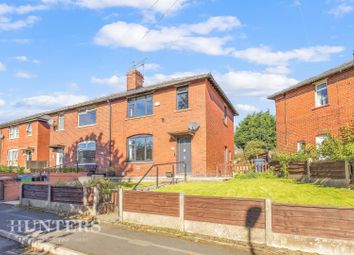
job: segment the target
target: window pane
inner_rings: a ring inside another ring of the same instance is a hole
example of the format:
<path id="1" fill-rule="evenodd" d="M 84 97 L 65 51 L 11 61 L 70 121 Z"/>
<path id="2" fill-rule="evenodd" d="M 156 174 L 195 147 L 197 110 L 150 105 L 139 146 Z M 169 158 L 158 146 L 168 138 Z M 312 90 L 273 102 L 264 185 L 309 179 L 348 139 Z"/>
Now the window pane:
<path id="1" fill-rule="evenodd" d="M 95 111 L 80 112 L 79 115 L 79 126 L 83 126 L 96 124 L 96 111 L 94 110 Z"/>
<path id="2" fill-rule="evenodd" d="M 153 110 L 152 105 L 152 96 L 150 95 L 151 96 L 146 96 L 135 98 L 129 99 L 128 102 L 128 117 L 138 117 L 152 114 Z"/>
<path id="3" fill-rule="evenodd" d="M 82 142 L 77 145 L 77 155 L 78 163 L 81 164 L 92 164 L 96 163 L 96 142 L 94 141 L 84 141 L 86 142 Z"/>
<path id="4" fill-rule="evenodd" d="M 136 111 L 135 116 L 141 116 L 145 115 L 145 99 L 141 98 L 138 98 L 136 101 Z"/>
<path id="5" fill-rule="evenodd" d="M 132 137 L 128 139 L 128 160 L 133 161 L 147 161 L 152 160 L 152 136 L 148 135 L 140 135 L 138 136 Z"/>
<path id="6" fill-rule="evenodd" d="M 128 99 L 128 115 L 129 117 L 133 117 L 134 115 L 134 109 L 135 101 L 134 99 L 130 99 L 129 101 Z"/>
<path id="7" fill-rule="evenodd" d="M 146 101 L 146 115 L 148 115 L 152 114 L 152 96 L 147 96 Z"/>
<path id="8" fill-rule="evenodd" d="M 181 88 L 177 90 L 177 108 L 178 110 L 183 109 L 187 109 L 188 107 L 188 89 L 186 88 Z"/>

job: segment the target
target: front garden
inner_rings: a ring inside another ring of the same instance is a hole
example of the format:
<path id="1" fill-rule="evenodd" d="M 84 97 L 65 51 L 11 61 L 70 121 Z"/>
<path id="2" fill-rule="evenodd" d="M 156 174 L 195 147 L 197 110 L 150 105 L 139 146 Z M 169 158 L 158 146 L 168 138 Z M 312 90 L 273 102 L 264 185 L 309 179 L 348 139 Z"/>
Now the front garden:
<path id="1" fill-rule="evenodd" d="M 254 198 L 270 198 L 275 203 L 284 203 L 310 205 L 337 206 L 345 206 L 354 207 L 354 190 L 343 188 L 325 187 L 308 183 L 303 183 L 288 179 L 275 177 L 270 174 L 260 175 L 250 174 L 241 175 L 231 180 L 223 182 L 190 182 L 167 186 L 157 190 L 161 192 L 183 192 L 187 195 L 220 196 L 229 197 Z"/>

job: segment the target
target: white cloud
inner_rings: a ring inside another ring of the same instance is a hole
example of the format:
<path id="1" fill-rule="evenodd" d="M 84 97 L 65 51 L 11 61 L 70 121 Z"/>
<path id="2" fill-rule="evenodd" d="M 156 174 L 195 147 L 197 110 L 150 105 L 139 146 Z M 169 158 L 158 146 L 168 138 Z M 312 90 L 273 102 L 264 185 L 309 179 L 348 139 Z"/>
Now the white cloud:
<path id="1" fill-rule="evenodd" d="M 29 27 L 36 23 L 39 19 L 39 17 L 35 16 L 29 16 L 24 19 L 16 20 L 14 21 L 10 18 L 4 16 L 0 16 L 0 31 L 3 30 L 3 31 L 18 30 L 27 27 Z"/>
<path id="2" fill-rule="evenodd" d="M 144 80 L 144 84 L 147 86 L 152 85 L 158 83 L 164 82 L 170 80 L 181 78 L 189 76 L 196 75 L 196 73 L 192 72 L 175 72 L 177 73 L 167 74 L 159 73 L 149 76 L 145 76 Z"/>
<path id="3" fill-rule="evenodd" d="M 5 71 L 6 69 L 6 65 L 1 62 L 0 63 L 0 71 Z"/>
<path id="4" fill-rule="evenodd" d="M 353 11 L 353 6 L 350 5 L 344 2 L 342 3 L 328 11 L 329 14 L 338 17 L 340 17 L 350 13 Z"/>
<path id="5" fill-rule="evenodd" d="M 290 73 L 290 69 L 286 66 L 281 66 L 282 65 L 278 66 L 271 66 L 267 68 L 266 67 L 266 71 L 267 73 L 280 74 L 288 74 Z"/>
<path id="6" fill-rule="evenodd" d="M 236 58 L 244 59 L 257 64 L 271 65 L 272 66 L 287 65 L 289 61 L 293 60 L 297 60 L 307 62 L 317 62 L 326 61 L 330 59 L 331 54 L 342 52 L 345 48 L 341 46 L 315 46 L 304 48 L 295 49 L 287 51 L 273 51 L 271 48 L 264 46 L 256 48 L 250 48 L 243 50 L 238 50 L 233 53 Z"/>
<path id="7" fill-rule="evenodd" d="M 55 93 L 51 95 L 41 95 L 32 97 L 28 97 L 23 99 L 19 101 L 14 104 L 15 107 L 26 107 L 46 110 L 48 109 L 52 109 L 57 107 L 61 107 L 75 104 L 89 100 L 88 99 L 88 97 L 83 95 L 77 95 L 62 93 Z"/>
<path id="8" fill-rule="evenodd" d="M 31 79 L 36 77 L 36 76 L 30 73 L 21 71 L 20 72 L 16 72 L 15 76 L 18 78 L 27 79 Z"/>
<path id="9" fill-rule="evenodd" d="M 249 113 L 259 112 L 261 110 L 255 106 L 246 104 L 236 104 L 236 110 L 237 108 L 238 112 Z"/>
<path id="10" fill-rule="evenodd" d="M 101 78 L 94 76 L 91 77 L 91 83 L 96 84 L 102 85 L 106 85 L 118 88 L 121 92 L 122 91 L 126 89 L 125 85 L 126 81 L 126 79 L 117 75 L 112 75 L 111 77 Z"/>
<path id="11" fill-rule="evenodd" d="M 264 97 L 295 84 L 298 83 L 298 80 L 289 77 L 283 74 L 269 73 L 265 72 L 245 71 L 231 71 L 221 74 L 215 74 L 215 77 L 218 83 L 220 84 L 230 97 L 245 96 L 249 96 Z"/>
<path id="12" fill-rule="evenodd" d="M 75 5 L 86 8 L 93 9 L 100 9 L 116 7 L 127 7 L 134 8 L 142 10 L 148 10 L 161 13 L 165 15 L 175 12 L 183 8 L 187 4 L 188 0 L 178 0 L 180 1 L 172 0 L 162 0 L 158 1 L 154 0 L 42 0 L 43 3 L 48 4 L 70 4 Z"/>
<path id="13" fill-rule="evenodd" d="M 40 61 L 36 59 L 32 59 L 26 56 L 22 56 L 24 55 L 20 56 L 15 56 L 14 59 L 20 62 L 25 62 L 29 63 L 38 64 L 39 62 Z"/>
<path id="14" fill-rule="evenodd" d="M 128 23 L 121 21 L 109 24 L 102 27 L 96 35 L 94 39 L 95 43 L 102 46 L 134 48 L 142 52 L 156 51 L 165 49 L 174 50 L 189 50 L 203 53 L 211 55 L 226 55 L 234 50 L 225 46 L 225 44 L 232 39 L 228 36 L 206 36 L 212 32 L 225 32 L 241 25 L 237 17 L 227 16 L 221 16 L 219 17 L 212 17 L 204 22 L 193 24 L 184 24 L 179 26 L 163 27 L 151 30 L 147 27 L 136 23 Z"/>
<path id="15" fill-rule="evenodd" d="M 4 4 L 0 4 L 0 15 L 16 14 L 20 15 L 27 14 L 32 12 L 44 10 L 48 8 L 46 5 L 29 5 L 31 4 L 15 6 L 16 5 L 10 5 L 3 3 Z"/>
<path id="16" fill-rule="evenodd" d="M 0 107 L 4 106 L 5 105 L 5 101 L 1 99 L 0 100 Z"/>

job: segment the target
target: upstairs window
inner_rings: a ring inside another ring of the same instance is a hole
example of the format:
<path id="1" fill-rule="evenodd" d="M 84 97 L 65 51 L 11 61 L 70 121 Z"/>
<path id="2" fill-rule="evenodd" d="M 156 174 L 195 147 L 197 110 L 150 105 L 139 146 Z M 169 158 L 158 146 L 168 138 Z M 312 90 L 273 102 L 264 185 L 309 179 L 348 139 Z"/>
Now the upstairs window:
<path id="1" fill-rule="evenodd" d="M 227 108 L 228 107 L 224 106 L 224 115 L 223 119 L 225 126 L 227 124 L 227 120 L 228 114 Z"/>
<path id="2" fill-rule="evenodd" d="M 19 127 L 17 126 L 12 126 L 14 127 L 10 127 L 9 132 L 9 138 L 12 139 L 19 138 Z"/>
<path id="3" fill-rule="evenodd" d="M 58 123 L 57 130 L 64 130 L 65 121 L 64 116 L 64 114 L 59 114 L 58 119 Z"/>
<path id="4" fill-rule="evenodd" d="M 177 110 L 187 109 L 189 107 L 188 96 L 188 87 L 182 87 L 177 89 Z"/>
<path id="5" fill-rule="evenodd" d="M 27 136 L 32 136 L 32 123 L 29 123 L 26 128 L 26 132 Z"/>
<path id="6" fill-rule="evenodd" d="M 152 108 L 152 95 L 146 95 L 148 96 L 144 96 L 133 98 L 128 99 L 128 116 L 129 118 L 138 117 L 142 116 L 151 115 L 153 111 Z"/>
<path id="7" fill-rule="evenodd" d="M 150 135 L 137 135 L 139 136 L 135 136 L 128 138 L 128 161 L 151 161 L 152 159 L 153 146 L 152 141 L 152 136 Z"/>
<path id="8" fill-rule="evenodd" d="M 326 83 L 322 83 L 324 84 L 317 85 L 315 88 L 315 95 L 316 107 L 317 107 L 329 104 L 328 103 L 328 102 L 327 84 Z"/>
<path id="9" fill-rule="evenodd" d="M 78 126 L 81 127 L 87 126 L 91 126 L 96 124 L 96 109 L 94 108 L 92 109 L 88 109 L 80 110 L 78 114 Z"/>
<path id="10" fill-rule="evenodd" d="M 95 165 L 96 163 L 96 142 L 94 141 L 86 141 L 78 143 L 77 148 L 77 156 L 78 164 L 81 165 Z"/>
<path id="11" fill-rule="evenodd" d="M 10 166 L 18 166 L 18 149 L 10 149 L 12 150 L 8 150 L 7 157 L 7 165 Z"/>

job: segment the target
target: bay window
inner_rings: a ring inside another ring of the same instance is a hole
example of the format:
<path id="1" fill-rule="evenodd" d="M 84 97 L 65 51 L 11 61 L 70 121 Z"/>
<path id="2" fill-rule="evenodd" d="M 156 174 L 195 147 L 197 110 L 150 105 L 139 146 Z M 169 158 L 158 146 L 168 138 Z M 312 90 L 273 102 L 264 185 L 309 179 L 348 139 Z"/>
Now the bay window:
<path id="1" fill-rule="evenodd" d="M 139 135 L 128 138 L 128 158 L 127 156 L 128 161 L 151 161 L 152 159 L 153 147 L 152 136 L 150 135 Z"/>

